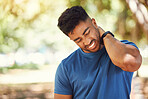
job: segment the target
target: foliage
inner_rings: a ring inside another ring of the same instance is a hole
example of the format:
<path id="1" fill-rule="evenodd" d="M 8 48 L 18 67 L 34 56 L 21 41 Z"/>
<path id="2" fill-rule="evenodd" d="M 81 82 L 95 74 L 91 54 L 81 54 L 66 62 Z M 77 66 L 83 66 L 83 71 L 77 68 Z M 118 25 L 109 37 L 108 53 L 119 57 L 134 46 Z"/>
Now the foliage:
<path id="1" fill-rule="evenodd" d="M 0 3 L 0 44 L 1 44 L 0 48 L 0 52 L 3 53 L 15 52 L 18 48 L 22 47 L 36 50 L 42 47 L 43 46 L 47 46 L 56 51 L 57 50 L 62 49 L 55 46 L 61 45 L 61 42 L 63 36 L 58 34 L 60 32 L 59 31 L 56 25 L 57 24 L 57 20 L 59 16 L 66 8 L 66 2 L 68 7 L 70 7 L 76 5 L 80 5 L 84 7 L 90 15 L 90 16 L 95 17 L 99 24 L 101 26 L 106 30 L 110 30 L 115 33 L 123 39 L 128 39 L 133 41 L 137 43 L 137 42 L 141 41 L 146 43 L 147 37 L 146 39 L 147 33 L 143 30 L 143 26 L 141 26 L 134 15 L 134 14 L 129 8 L 129 4 L 124 0 L 70 0 L 56 0 L 56 2 L 49 0 L 1 0 Z M 147 3 L 142 2 L 142 0 L 139 1 L 146 5 Z M 59 40 L 60 38 L 60 42 L 59 44 Z"/>
<path id="2" fill-rule="evenodd" d="M 63 1 L 59 0 L 59 2 L 55 2 L 50 0 L 6 0 L 0 0 L 0 45 L 1 43 L 0 49 L 0 53 L 5 53 L 16 52 L 19 48 L 23 48 L 28 50 L 32 49 L 32 50 L 36 51 L 42 47 L 47 46 L 54 50 L 56 49 L 56 47 L 52 45 L 55 44 L 57 33 L 58 33 L 56 29 L 56 23 L 57 19 L 56 18 L 58 14 L 58 10 L 59 11 L 55 6 L 58 6 L 60 10 L 61 8 L 65 7 Z M 64 5 L 60 5 L 61 4 L 62 4 Z"/>
<path id="3" fill-rule="evenodd" d="M 93 17 L 97 17 L 96 19 L 100 20 L 98 21 L 99 25 L 103 25 L 103 28 L 108 29 L 114 32 L 123 39 L 128 39 L 136 43 L 137 43 L 142 40 L 143 40 L 142 43 L 148 43 L 148 32 L 143 29 L 145 27 L 142 25 L 137 21 L 137 17 L 135 17 L 135 14 L 129 9 L 129 5 L 128 1 L 126 4 L 126 0 L 68 0 L 68 6 L 70 7 L 76 5 L 80 5 L 84 7 Z M 143 15 L 147 13 L 146 12 L 144 13 L 143 11 Z M 145 24 L 148 24 L 146 22 L 145 20 Z M 138 2 L 139 4 L 141 3 L 139 2 Z M 127 0 L 129 1 L 131 0 Z M 146 8 L 146 5 L 145 6 Z M 148 18 L 148 15 L 147 16 Z"/>
<path id="4" fill-rule="evenodd" d="M 132 1 L 130 0 L 55 0 L 57 1 L 51 0 L 0 0 L 0 53 L 4 53 L 4 54 L 17 52 L 20 49 L 24 49 L 25 53 L 31 53 L 40 51 L 40 49 L 46 48 L 50 50 L 50 51 L 56 59 L 52 59 L 60 61 L 63 57 L 62 56 L 66 56 L 65 54 L 75 49 L 74 43 L 68 40 L 70 39 L 64 35 L 58 28 L 57 26 L 57 22 L 58 18 L 63 11 L 68 7 L 70 7 L 76 5 L 80 5 L 84 7 L 90 16 L 95 18 L 97 22 L 97 24 L 107 31 L 108 30 L 115 33 L 117 38 L 126 39 L 127 39 L 136 43 L 137 44 L 142 45 L 147 43 L 148 45 L 148 34 L 146 30 L 144 30 L 145 26 L 144 25 L 139 23 L 138 19 L 135 15 L 130 8 L 130 3 L 125 1 Z M 146 11 L 148 11 L 147 2 L 145 2 L 141 0 L 137 0 L 140 6 L 140 1 L 146 7 Z M 135 10 L 139 12 L 139 9 Z M 146 22 L 146 20 L 144 24 L 148 24 Z M 145 13 L 142 14 L 145 15 Z M 6 70 L 8 69 L 3 69 Z"/>

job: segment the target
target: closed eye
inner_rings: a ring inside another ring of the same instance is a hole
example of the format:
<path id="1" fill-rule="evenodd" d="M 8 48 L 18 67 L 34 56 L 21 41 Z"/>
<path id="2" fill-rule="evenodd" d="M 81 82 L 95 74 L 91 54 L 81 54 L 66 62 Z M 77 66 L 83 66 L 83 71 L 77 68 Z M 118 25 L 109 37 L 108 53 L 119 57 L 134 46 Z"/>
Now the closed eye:
<path id="1" fill-rule="evenodd" d="M 82 40 L 80 39 L 79 39 L 75 42 L 78 43 Z"/>
<path id="2" fill-rule="evenodd" d="M 84 34 L 87 35 L 91 32 L 90 31 L 89 29 L 88 33 Z"/>
<path id="3" fill-rule="evenodd" d="M 74 41 L 74 42 L 78 43 L 82 40 L 80 38 L 76 38 Z"/>

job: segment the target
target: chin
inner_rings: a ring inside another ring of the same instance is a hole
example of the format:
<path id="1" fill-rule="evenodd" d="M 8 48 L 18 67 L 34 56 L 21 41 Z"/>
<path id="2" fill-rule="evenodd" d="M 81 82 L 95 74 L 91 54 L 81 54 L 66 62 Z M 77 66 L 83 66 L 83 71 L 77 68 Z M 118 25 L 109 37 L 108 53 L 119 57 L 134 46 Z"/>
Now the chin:
<path id="1" fill-rule="evenodd" d="M 97 52 L 99 50 L 99 46 L 98 46 L 93 50 L 90 51 L 92 52 Z"/>
<path id="2" fill-rule="evenodd" d="M 86 54 L 87 53 L 93 53 L 97 52 L 99 49 L 98 47 L 97 49 L 91 50 L 87 50 L 87 52 L 86 51 L 85 49 Z"/>
<path id="3" fill-rule="evenodd" d="M 98 51 L 99 49 L 95 50 L 90 51 L 93 52 L 93 53 Z"/>

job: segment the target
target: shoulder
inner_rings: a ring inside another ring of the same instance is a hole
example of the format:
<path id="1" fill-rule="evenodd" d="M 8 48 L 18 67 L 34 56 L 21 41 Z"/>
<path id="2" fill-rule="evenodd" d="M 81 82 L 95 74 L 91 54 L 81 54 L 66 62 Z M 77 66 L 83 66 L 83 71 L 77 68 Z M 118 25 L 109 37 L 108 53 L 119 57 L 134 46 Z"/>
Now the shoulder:
<path id="1" fill-rule="evenodd" d="M 70 64 L 74 63 L 79 55 L 79 50 L 78 49 L 76 50 L 69 55 L 69 56 L 62 60 L 62 64 L 64 65 L 68 65 L 70 62 Z"/>
<path id="2" fill-rule="evenodd" d="M 75 51 L 69 55 L 69 56 L 62 60 L 58 67 L 57 66 L 56 75 L 56 79 L 61 79 L 65 78 L 65 80 L 68 76 L 70 72 L 71 68 L 74 63 L 76 59 L 77 53 L 78 53 L 77 50 Z"/>
<path id="3" fill-rule="evenodd" d="M 73 52 L 68 56 L 62 60 L 57 69 L 57 71 L 66 71 L 66 72 L 72 69 L 70 68 L 77 62 L 79 55 L 79 50 L 78 49 Z"/>

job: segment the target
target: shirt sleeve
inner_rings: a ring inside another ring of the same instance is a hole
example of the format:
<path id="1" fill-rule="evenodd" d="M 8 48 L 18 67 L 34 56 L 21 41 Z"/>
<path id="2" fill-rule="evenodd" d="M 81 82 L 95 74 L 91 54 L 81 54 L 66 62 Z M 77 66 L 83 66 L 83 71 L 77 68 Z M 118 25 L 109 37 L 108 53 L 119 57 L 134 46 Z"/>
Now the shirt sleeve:
<path id="1" fill-rule="evenodd" d="M 129 76 L 129 80 L 131 80 L 133 75 L 133 72 L 129 72 L 125 71 L 122 73 L 125 75 L 125 79 L 127 77 L 128 78 Z M 135 43 L 131 42 L 130 42 L 127 40 L 121 40 L 122 43 L 131 45 L 135 47 L 139 50 L 139 49 Z"/>
<path id="2" fill-rule="evenodd" d="M 139 50 L 139 49 L 136 45 L 135 43 L 131 42 L 130 42 L 127 40 L 121 40 L 122 43 L 127 44 L 134 46 Z"/>
<path id="3" fill-rule="evenodd" d="M 68 95 L 72 95 L 72 90 L 69 79 L 67 74 L 66 67 L 65 69 L 62 62 L 58 67 L 56 72 L 55 79 L 55 86 L 54 93 L 59 94 Z"/>

